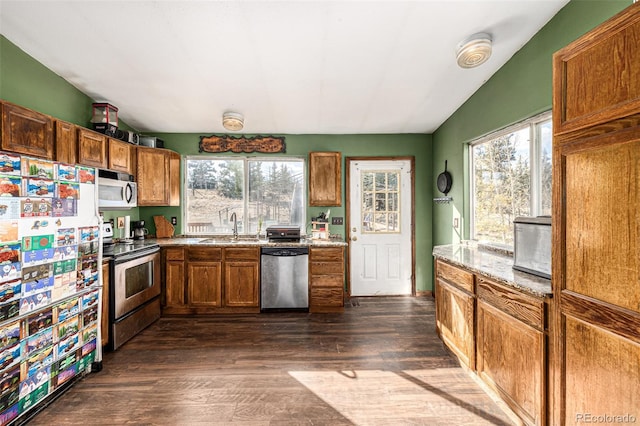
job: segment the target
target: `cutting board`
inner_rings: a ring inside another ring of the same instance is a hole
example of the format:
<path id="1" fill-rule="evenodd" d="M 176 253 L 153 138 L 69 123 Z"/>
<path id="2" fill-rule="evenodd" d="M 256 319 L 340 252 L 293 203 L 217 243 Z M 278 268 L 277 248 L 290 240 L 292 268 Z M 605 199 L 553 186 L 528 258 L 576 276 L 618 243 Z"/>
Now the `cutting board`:
<path id="1" fill-rule="evenodd" d="M 171 238 L 174 234 L 174 226 L 163 216 L 153 216 L 154 221 L 156 229 L 156 238 Z"/>

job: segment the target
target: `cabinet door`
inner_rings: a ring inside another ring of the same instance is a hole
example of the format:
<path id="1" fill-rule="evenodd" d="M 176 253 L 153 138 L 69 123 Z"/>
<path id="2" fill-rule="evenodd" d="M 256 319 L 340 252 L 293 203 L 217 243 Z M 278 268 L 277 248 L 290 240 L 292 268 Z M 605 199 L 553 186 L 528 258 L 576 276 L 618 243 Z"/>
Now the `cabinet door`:
<path id="1" fill-rule="evenodd" d="M 56 120 L 55 131 L 55 160 L 61 162 L 71 164 L 77 164 L 77 130 L 74 124 L 59 120 Z"/>
<path id="2" fill-rule="evenodd" d="M 4 102 L 2 105 L 2 124 L 0 145 L 2 149 L 22 154 L 31 155 L 53 160 L 53 122 L 51 117 L 36 112 L 20 106 Z"/>
<path id="3" fill-rule="evenodd" d="M 222 262 L 188 262 L 188 302 L 190 306 L 197 307 L 218 307 L 222 306 L 221 288 L 222 282 Z"/>
<path id="4" fill-rule="evenodd" d="M 101 345 L 104 346 L 108 344 L 109 338 L 109 305 L 110 301 L 109 286 L 110 275 L 109 262 L 103 262 L 102 267 L 102 308 L 101 315 L 102 315 L 101 322 Z"/>
<path id="5" fill-rule="evenodd" d="M 184 261 L 167 261 L 165 268 L 165 307 L 185 307 L 185 272 Z"/>
<path id="6" fill-rule="evenodd" d="M 259 287 L 258 262 L 246 261 L 225 261 L 225 279 L 224 283 L 225 295 L 225 306 L 230 307 L 259 307 L 259 301 L 258 297 Z"/>
<path id="7" fill-rule="evenodd" d="M 169 162 L 164 150 L 144 147 L 138 147 L 137 151 L 138 202 L 138 206 L 164 206 L 168 205 L 168 174 Z"/>
<path id="8" fill-rule="evenodd" d="M 108 169 L 123 172 L 130 174 L 132 173 L 132 156 L 133 146 L 128 143 L 109 138 L 108 141 Z"/>
<path id="9" fill-rule="evenodd" d="M 101 134 L 87 129 L 79 128 L 78 133 L 78 163 L 84 165 L 101 168 L 107 168 L 107 153 L 106 149 L 107 137 Z"/>
<path id="10" fill-rule="evenodd" d="M 474 330 L 475 300 L 473 296 L 441 279 L 436 279 L 435 291 L 436 303 L 436 325 L 438 333 L 443 341 L 456 355 L 463 363 L 473 370 L 475 370 L 475 334 Z"/>
<path id="11" fill-rule="evenodd" d="M 583 129 L 629 116 L 640 112 L 640 88 L 637 71 L 640 67 L 640 44 L 638 40 L 640 31 L 640 5 L 633 5 L 615 17 L 585 35 L 554 54 L 553 61 L 553 130 L 556 135 Z M 619 127 L 628 127 L 628 122 Z M 634 121 L 638 123 L 637 116 Z"/>
<path id="12" fill-rule="evenodd" d="M 341 206 L 341 154 L 338 152 L 309 152 L 309 204 L 312 206 Z"/>
<path id="13" fill-rule="evenodd" d="M 168 151 L 169 163 L 169 194 L 168 206 L 180 206 L 180 165 L 181 159 L 180 154 L 172 151 Z"/>
<path id="14" fill-rule="evenodd" d="M 545 338 L 544 333 L 512 317 L 479 299 L 477 313 L 477 370 L 479 377 L 502 396 L 507 405 L 528 425 L 546 425 L 545 415 L 546 411 L 545 400 L 546 393 L 545 378 L 546 373 L 545 352 Z"/>

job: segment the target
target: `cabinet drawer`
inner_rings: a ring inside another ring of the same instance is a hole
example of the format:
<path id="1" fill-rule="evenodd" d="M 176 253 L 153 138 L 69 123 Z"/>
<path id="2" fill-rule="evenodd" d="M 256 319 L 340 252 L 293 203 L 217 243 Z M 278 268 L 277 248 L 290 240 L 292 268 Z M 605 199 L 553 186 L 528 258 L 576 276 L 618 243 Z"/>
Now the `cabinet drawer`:
<path id="1" fill-rule="evenodd" d="M 310 263 L 310 274 L 314 275 L 333 274 L 344 274 L 344 266 L 342 262 L 314 262 L 316 261 Z"/>
<path id="2" fill-rule="evenodd" d="M 312 248 L 310 252 L 310 257 L 312 261 L 322 261 L 339 262 L 343 262 L 343 255 L 344 251 L 342 247 L 337 247 L 335 248 Z"/>
<path id="3" fill-rule="evenodd" d="M 312 287 L 310 291 L 310 305 L 317 305 L 338 307 L 343 306 L 343 292 L 341 288 L 325 287 Z"/>
<path id="4" fill-rule="evenodd" d="M 222 248 L 204 248 L 190 248 L 188 251 L 188 256 L 189 260 L 196 261 L 222 261 Z"/>
<path id="5" fill-rule="evenodd" d="M 241 260 L 258 261 L 260 256 L 258 248 L 225 248 L 224 251 L 225 260 Z"/>
<path id="6" fill-rule="evenodd" d="M 185 259 L 185 250 L 182 248 L 169 248 L 165 249 L 165 257 L 166 261 L 181 261 Z"/>
<path id="7" fill-rule="evenodd" d="M 474 275 L 470 272 L 448 264 L 438 260 L 436 265 L 437 273 L 437 277 L 445 280 L 471 293 L 475 293 L 474 288 Z"/>
<path id="8" fill-rule="evenodd" d="M 343 288 L 344 283 L 343 282 L 343 275 L 311 275 L 311 283 L 312 287 L 334 287 Z"/>
<path id="9" fill-rule="evenodd" d="M 488 280 L 482 277 L 478 277 L 478 299 L 482 300 L 509 315 L 539 330 L 544 330 L 545 326 L 544 299 L 531 296 L 497 283 Z"/>

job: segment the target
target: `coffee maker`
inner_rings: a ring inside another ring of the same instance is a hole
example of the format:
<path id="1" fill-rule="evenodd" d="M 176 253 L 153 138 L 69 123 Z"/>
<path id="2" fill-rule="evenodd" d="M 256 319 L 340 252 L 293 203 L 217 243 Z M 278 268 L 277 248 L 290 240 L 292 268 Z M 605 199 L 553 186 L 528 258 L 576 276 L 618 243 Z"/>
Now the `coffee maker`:
<path id="1" fill-rule="evenodd" d="M 136 240 L 143 240 L 149 231 L 144 227 L 145 225 L 144 219 L 139 221 L 132 221 L 131 224 L 132 229 L 133 233 L 133 239 Z"/>

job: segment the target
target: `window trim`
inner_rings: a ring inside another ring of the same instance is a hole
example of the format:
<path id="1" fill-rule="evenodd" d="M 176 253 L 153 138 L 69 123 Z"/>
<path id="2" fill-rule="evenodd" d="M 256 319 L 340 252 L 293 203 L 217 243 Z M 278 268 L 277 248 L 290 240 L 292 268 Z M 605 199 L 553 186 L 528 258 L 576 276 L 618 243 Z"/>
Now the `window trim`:
<path id="1" fill-rule="evenodd" d="M 539 127 L 538 125 L 546 121 L 552 120 L 552 111 L 549 110 L 490 133 L 473 140 L 468 143 L 468 160 L 469 186 L 470 190 L 469 195 L 469 239 L 477 241 L 475 237 L 475 196 L 474 161 L 473 148 L 477 145 L 482 144 L 506 135 L 523 129 L 529 127 L 530 158 L 538 159 L 541 153 L 541 147 Z M 530 161 L 531 175 L 531 186 L 530 209 L 532 217 L 540 214 L 541 200 L 540 194 L 541 186 L 541 173 L 539 161 Z"/>
<path id="2" fill-rule="evenodd" d="M 238 155 L 187 155 L 182 157 L 182 178 L 183 190 L 181 199 L 182 231 L 184 236 L 197 237 L 205 234 L 188 233 L 188 221 L 186 208 L 187 204 L 185 198 L 188 192 L 188 174 L 187 162 L 190 160 L 210 160 L 214 161 L 227 160 L 242 160 L 244 169 L 243 194 L 249 194 L 249 178 L 248 180 L 249 169 L 248 165 L 249 161 L 282 162 L 287 162 L 302 161 L 302 197 L 303 201 L 302 206 L 302 212 L 303 222 L 301 225 L 301 233 L 306 234 L 308 202 L 308 184 L 307 180 L 308 172 L 308 163 L 306 157 L 297 155 L 272 157 L 260 156 Z M 243 196 L 243 211 L 247 213 L 249 201 L 248 195 Z M 247 226 L 240 235 L 255 235 L 248 232 Z M 264 233 L 265 229 L 260 231 Z"/>

